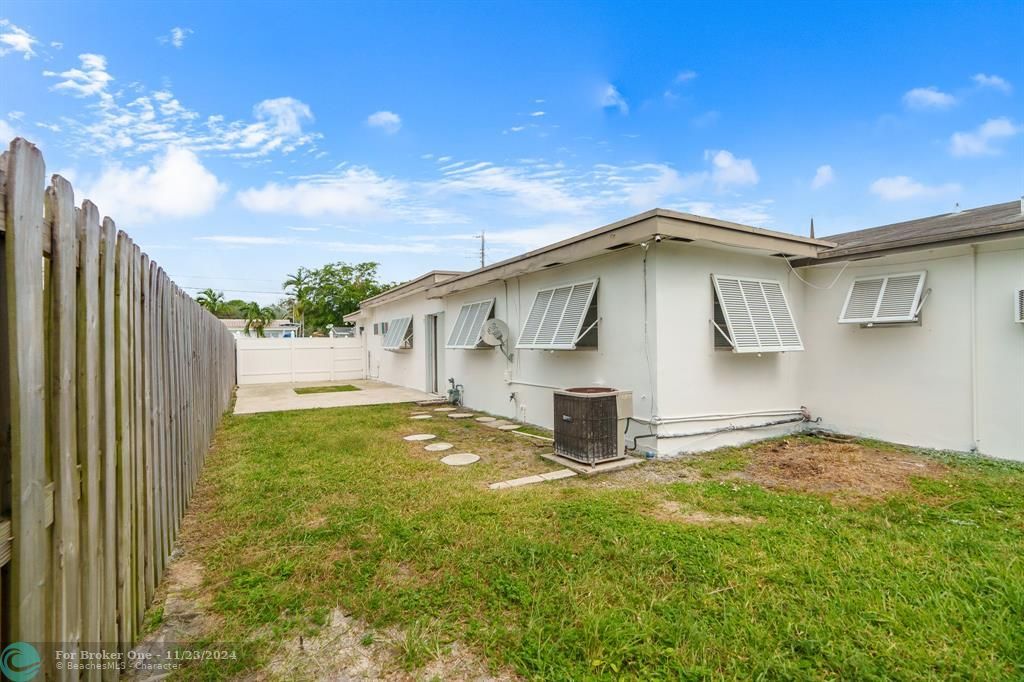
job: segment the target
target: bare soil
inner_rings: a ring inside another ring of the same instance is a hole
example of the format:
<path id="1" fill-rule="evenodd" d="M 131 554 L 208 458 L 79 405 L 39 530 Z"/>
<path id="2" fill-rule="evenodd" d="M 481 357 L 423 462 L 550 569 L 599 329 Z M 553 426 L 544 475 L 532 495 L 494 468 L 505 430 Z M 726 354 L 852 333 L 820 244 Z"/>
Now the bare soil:
<path id="1" fill-rule="evenodd" d="M 664 501 L 655 507 L 646 511 L 649 516 L 659 520 L 691 525 L 709 526 L 722 524 L 747 525 L 762 522 L 761 518 L 736 515 L 717 514 L 695 509 L 686 509 L 676 501 Z"/>
<path id="2" fill-rule="evenodd" d="M 895 450 L 883 450 L 854 443 L 839 443 L 806 439 L 784 439 L 766 443 L 752 451 L 749 465 L 743 471 L 734 473 L 732 477 L 757 483 L 769 489 L 781 489 L 856 498 L 882 498 L 910 489 L 910 482 L 913 477 L 941 478 L 949 471 L 946 466 L 934 460 Z"/>

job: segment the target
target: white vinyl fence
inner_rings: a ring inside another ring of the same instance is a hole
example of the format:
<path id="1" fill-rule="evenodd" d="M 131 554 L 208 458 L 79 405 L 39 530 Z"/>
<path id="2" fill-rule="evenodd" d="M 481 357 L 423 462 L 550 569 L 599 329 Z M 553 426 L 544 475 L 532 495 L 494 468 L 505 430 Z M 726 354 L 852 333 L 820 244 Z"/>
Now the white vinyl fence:
<path id="1" fill-rule="evenodd" d="M 357 338 L 240 338 L 236 340 L 237 348 L 238 384 L 290 383 L 362 379 L 365 375 L 361 340 Z"/>

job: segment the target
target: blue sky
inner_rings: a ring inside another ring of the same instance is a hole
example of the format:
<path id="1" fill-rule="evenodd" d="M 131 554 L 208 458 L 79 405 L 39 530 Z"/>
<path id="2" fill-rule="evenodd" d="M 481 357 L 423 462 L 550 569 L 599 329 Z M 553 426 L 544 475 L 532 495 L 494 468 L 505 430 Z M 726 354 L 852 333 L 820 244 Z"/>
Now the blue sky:
<path id="1" fill-rule="evenodd" d="M 91 197 L 183 286 L 223 288 L 229 296 L 273 302 L 287 272 L 336 260 L 377 260 L 388 280 L 405 280 L 432 268 L 474 268 L 475 233 L 485 229 L 492 261 L 659 205 L 802 234 L 812 216 L 821 235 L 1016 198 L 1024 191 L 1024 54 L 1020 47 L 1024 2 L 1005 3 L 375 3 L 4 3 L 0 15 L 0 134 L 25 136 L 42 147 L 49 169 L 72 179 L 79 197 Z"/>

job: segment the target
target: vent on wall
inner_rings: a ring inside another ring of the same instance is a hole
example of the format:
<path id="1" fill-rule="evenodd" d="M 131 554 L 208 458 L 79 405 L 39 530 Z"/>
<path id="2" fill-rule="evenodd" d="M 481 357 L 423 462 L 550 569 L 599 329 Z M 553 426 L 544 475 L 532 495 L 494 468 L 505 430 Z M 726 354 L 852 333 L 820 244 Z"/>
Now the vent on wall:
<path id="1" fill-rule="evenodd" d="M 1015 320 L 1019 323 L 1024 323 L 1024 289 L 1017 289 L 1015 292 Z"/>
<path id="2" fill-rule="evenodd" d="M 715 297 L 715 317 L 713 323 L 716 330 L 716 347 L 731 347 L 735 353 L 750 353 L 802 351 L 804 347 L 780 281 L 717 275 L 712 274 Z"/>
<path id="3" fill-rule="evenodd" d="M 917 322 L 920 310 L 926 273 L 922 271 L 917 272 L 878 276 L 859 277 L 852 283 L 838 321 L 845 324 L 876 324 Z"/>

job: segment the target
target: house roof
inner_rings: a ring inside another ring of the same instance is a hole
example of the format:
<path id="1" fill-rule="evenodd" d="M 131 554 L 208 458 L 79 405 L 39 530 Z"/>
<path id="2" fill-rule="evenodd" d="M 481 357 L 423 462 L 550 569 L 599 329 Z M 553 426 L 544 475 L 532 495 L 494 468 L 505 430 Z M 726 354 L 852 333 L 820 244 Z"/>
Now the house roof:
<path id="1" fill-rule="evenodd" d="M 873 257 L 889 251 L 923 247 L 952 242 L 975 241 L 982 239 L 1002 236 L 1013 232 L 1024 231 L 1024 202 L 1012 201 L 865 229 L 828 236 L 828 240 L 835 242 L 835 248 L 823 250 L 816 258 L 808 259 L 800 264 L 828 260 Z"/>
<path id="2" fill-rule="evenodd" d="M 265 328 L 265 330 L 296 328 L 299 325 L 288 319 L 276 319 L 271 321 Z M 244 330 L 246 323 L 246 319 L 230 319 L 222 318 L 221 320 L 229 330 Z"/>
<path id="3" fill-rule="evenodd" d="M 421 291 L 449 279 L 465 274 L 461 271 L 433 270 L 412 280 L 391 288 L 373 297 L 360 301 L 360 309 L 343 317 L 343 321 L 347 322 L 354 321 L 368 308 L 381 305 Z"/>
<path id="4" fill-rule="evenodd" d="M 665 239 L 684 242 L 703 241 L 729 246 L 761 249 L 771 253 L 797 257 L 813 257 L 820 249 L 833 246 L 831 241 L 758 228 L 713 218 L 664 209 L 656 208 L 499 262 L 451 278 L 430 288 L 427 296 L 436 298 L 484 284 L 595 256 L 648 241 L 657 235 Z"/>

